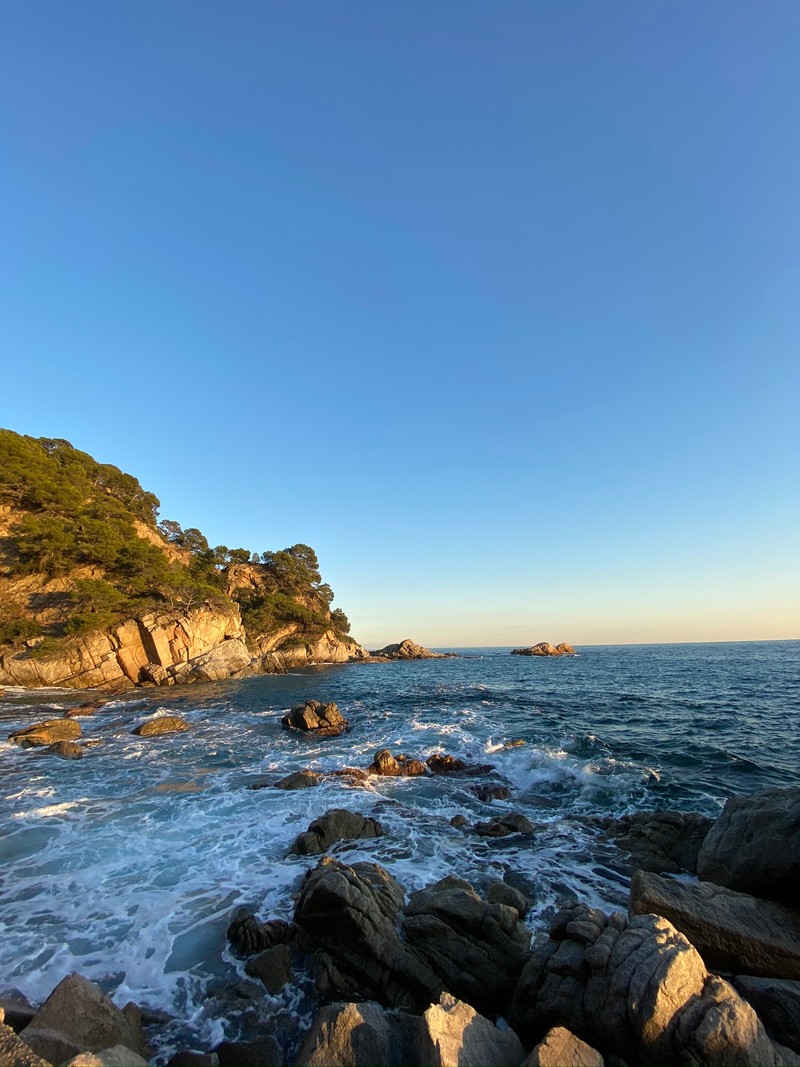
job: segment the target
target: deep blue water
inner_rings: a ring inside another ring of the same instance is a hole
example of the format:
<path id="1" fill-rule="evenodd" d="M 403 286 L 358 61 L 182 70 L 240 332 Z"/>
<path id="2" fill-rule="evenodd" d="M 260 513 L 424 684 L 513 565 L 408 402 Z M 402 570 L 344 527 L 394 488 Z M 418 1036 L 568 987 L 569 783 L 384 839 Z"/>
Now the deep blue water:
<path id="1" fill-rule="evenodd" d="M 338 666 L 186 689 L 135 692 L 114 700 L 83 724 L 85 737 L 104 741 L 76 763 L 1 742 L 0 993 L 16 988 L 38 1001 L 71 969 L 100 982 L 122 1003 L 128 999 L 175 1013 L 177 1021 L 162 1039 L 209 1044 L 223 1035 L 218 1015 L 233 1012 L 223 992 L 238 975 L 223 943 L 230 912 L 242 903 L 267 916 L 290 917 L 298 881 L 314 860 L 285 857 L 292 839 L 326 808 L 346 807 L 378 816 L 387 831 L 382 839 L 334 846 L 345 860 L 371 859 L 384 865 L 410 890 L 453 872 L 476 882 L 499 875 L 525 890 L 535 901 L 529 921 L 534 928 L 567 899 L 625 908 L 628 884 L 621 856 L 586 824 L 584 816 L 666 807 L 716 814 L 727 796 L 800 783 L 800 642 L 586 647 L 574 658 L 545 659 L 510 656 L 507 649 L 464 649 L 457 660 Z M 511 788 L 511 800 L 482 803 L 470 790 L 471 781 L 448 778 L 371 779 L 366 788 L 333 778 L 318 788 L 291 793 L 246 787 L 305 766 L 324 771 L 348 765 L 366 766 L 380 747 L 424 758 L 437 750 L 496 767 L 489 777 Z M 337 701 L 352 727 L 343 737 L 315 741 L 279 728 L 284 709 L 308 698 Z M 86 693 L 8 691 L 0 700 L 0 735 L 86 700 Z M 489 840 L 451 828 L 451 816 L 464 813 L 473 822 L 503 810 L 523 811 L 538 827 L 534 838 Z M 178 713 L 192 724 L 189 732 L 153 740 L 134 737 L 131 728 L 156 713 Z M 264 1001 L 273 1021 L 303 1006 L 304 990 L 293 988 Z"/>

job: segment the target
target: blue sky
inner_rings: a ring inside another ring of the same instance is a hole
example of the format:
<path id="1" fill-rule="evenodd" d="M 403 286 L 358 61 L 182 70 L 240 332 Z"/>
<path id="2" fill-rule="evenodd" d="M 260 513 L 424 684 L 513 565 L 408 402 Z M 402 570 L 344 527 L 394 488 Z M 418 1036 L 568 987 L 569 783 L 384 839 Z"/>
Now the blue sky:
<path id="1" fill-rule="evenodd" d="M 259 550 L 309 542 L 358 638 L 371 645 L 408 636 L 435 645 L 780 638 L 800 636 L 798 445 L 800 241 L 800 8 L 793 0 L 701 2 L 350 3 L 188 2 L 4 2 L 0 3 L 2 91 L 1 424 L 25 434 L 59 437 L 136 475 L 162 502 L 162 516 L 200 527 L 213 542 Z"/>

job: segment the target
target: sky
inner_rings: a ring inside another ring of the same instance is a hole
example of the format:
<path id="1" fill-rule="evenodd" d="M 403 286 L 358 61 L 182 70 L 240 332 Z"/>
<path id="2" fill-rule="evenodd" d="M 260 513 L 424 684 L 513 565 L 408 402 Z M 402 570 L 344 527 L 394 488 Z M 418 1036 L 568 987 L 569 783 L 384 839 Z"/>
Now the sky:
<path id="1" fill-rule="evenodd" d="M 60 438 L 133 474 L 162 500 L 161 516 L 200 528 L 212 543 L 263 551 L 302 542 L 313 547 L 357 638 L 370 647 L 405 638 L 442 646 L 776 639 L 800 637 L 800 195 L 800 6 L 793 0 L 421 2 L 137 0 L 0 0 L 0 424 L 23 434 Z"/>

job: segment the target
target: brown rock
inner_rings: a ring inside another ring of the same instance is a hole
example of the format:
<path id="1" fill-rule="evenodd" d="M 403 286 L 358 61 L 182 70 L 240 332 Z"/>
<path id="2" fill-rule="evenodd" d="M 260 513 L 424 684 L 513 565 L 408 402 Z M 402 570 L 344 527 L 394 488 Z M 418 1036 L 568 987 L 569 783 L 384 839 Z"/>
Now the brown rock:
<path id="1" fill-rule="evenodd" d="M 400 768 L 398 762 L 388 749 L 383 749 L 376 752 L 374 760 L 367 769 L 369 773 L 384 776 L 398 776 L 400 773 Z"/>
<path id="2" fill-rule="evenodd" d="M 604 1059 L 600 1053 L 568 1030 L 562 1027 L 555 1027 L 550 1029 L 541 1042 L 537 1044 L 523 1063 L 521 1067 L 604 1067 Z"/>
<path id="3" fill-rule="evenodd" d="M 426 761 L 427 767 L 435 774 L 451 774 L 465 770 L 467 766 L 465 762 L 449 754 L 443 753 L 438 753 L 430 756 Z"/>
<path id="4" fill-rule="evenodd" d="M 560 655 L 576 655 L 574 647 L 564 641 L 556 646 L 556 653 Z"/>
<path id="5" fill-rule="evenodd" d="M 189 729 L 189 725 L 183 718 L 176 716 L 159 716 L 149 719 L 144 723 L 135 728 L 132 732 L 136 735 L 144 737 L 151 737 L 169 733 L 182 732 Z"/>
<path id="6" fill-rule="evenodd" d="M 407 777 L 423 775 L 427 773 L 426 765 L 417 759 L 404 756 L 397 756 L 397 762 L 400 774 Z"/>
<path id="7" fill-rule="evenodd" d="M 486 889 L 486 899 L 493 903 L 499 903 L 516 909 L 521 918 L 525 917 L 530 908 L 530 902 L 521 892 L 505 882 L 498 879 L 492 879 Z"/>
<path id="8" fill-rule="evenodd" d="M 9 1067 L 51 1067 L 51 1063 L 36 1054 L 10 1027 L 5 1025 L 0 1020 L 0 1064 Z"/>
<path id="9" fill-rule="evenodd" d="M 641 871 L 634 875 L 631 887 L 630 909 L 632 914 L 654 913 L 665 917 L 692 942 L 709 967 L 739 973 L 800 980 L 800 913 L 779 904 L 732 891 L 711 883 L 688 884 Z"/>
<path id="10" fill-rule="evenodd" d="M 504 800 L 511 798 L 511 792 L 509 788 L 496 783 L 487 783 L 470 787 L 470 791 L 480 800 L 484 802 L 489 802 L 496 799 Z"/>
<path id="11" fill-rule="evenodd" d="M 279 993 L 283 987 L 291 981 L 293 976 L 290 950 L 285 944 L 278 944 L 265 950 L 246 964 L 245 971 L 250 976 L 260 979 L 267 991 L 273 995 Z"/>
<path id="12" fill-rule="evenodd" d="M 76 974 L 70 974 L 58 984 L 21 1035 L 24 1041 L 38 1054 L 54 1063 L 61 1063 L 85 1051 L 98 1051 L 122 1044 L 139 1055 L 148 1056 L 148 1051 L 142 1029 L 140 1012 L 134 1004 L 128 1004 L 121 1011 L 97 986 Z"/>
<path id="13" fill-rule="evenodd" d="M 410 639 L 406 639 L 396 644 L 390 644 L 381 649 L 370 652 L 370 656 L 386 660 L 412 660 L 442 658 L 452 658 L 453 654 L 436 653 L 415 643 Z"/>
<path id="14" fill-rule="evenodd" d="M 516 1034 L 510 1030 L 500 1030 L 488 1019 L 477 1013 L 473 1007 L 446 993 L 441 996 L 439 1003 L 429 1007 L 422 1016 L 419 1063 L 436 1067 L 450 1067 L 453 1063 L 465 1067 L 518 1067 L 524 1055 L 524 1050 Z"/>
<path id="15" fill-rule="evenodd" d="M 38 723 L 14 732 L 9 735 L 8 740 L 25 747 L 42 746 L 49 746 L 59 741 L 66 740 L 73 740 L 81 735 L 82 731 L 79 723 L 75 722 L 71 719 L 59 718 Z"/>
<path id="16" fill-rule="evenodd" d="M 302 770 L 288 775 L 273 784 L 275 788 L 286 790 L 292 790 L 303 789 L 318 786 L 320 783 L 320 775 L 310 770 Z"/>
<path id="17" fill-rule="evenodd" d="M 46 748 L 46 751 L 65 759 L 81 759 L 84 755 L 84 747 L 73 741 L 62 740 L 54 743 Z"/>
<path id="18" fill-rule="evenodd" d="M 360 768 L 350 767 L 345 767 L 331 772 L 333 776 L 349 777 L 354 782 L 362 783 L 368 780 L 369 776 L 368 772 Z"/>
<path id="19" fill-rule="evenodd" d="M 419 1063 L 418 1050 L 421 1022 L 419 1018 L 405 1013 L 395 1012 L 388 1013 L 376 1004 L 368 1003 L 339 1003 L 325 1006 L 318 1012 L 294 1062 L 296 1067 L 404 1067 Z"/>
<path id="20" fill-rule="evenodd" d="M 575 651 L 573 647 L 565 642 L 560 644 L 556 647 L 548 642 L 541 642 L 537 644 L 526 648 L 513 649 L 511 654 L 527 656 L 549 656 L 574 655 Z"/>
<path id="21" fill-rule="evenodd" d="M 510 812 L 495 818 L 488 822 L 479 822 L 474 828 L 479 835 L 489 837 L 505 837 L 515 833 L 529 835 L 533 834 L 535 829 L 532 823 L 524 816 L 519 813 Z"/>
<path id="22" fill-rule="evenodd" d="M 281 723 L 284 728 L 313 733 L 316 737 L 327 736 L 337 736 L 349 729 L 349 723 L 341 714 L 335 702 L 324 704 L 314 700 L 310 700 L 301 705 L 294 706 L 282 719 Z"/>

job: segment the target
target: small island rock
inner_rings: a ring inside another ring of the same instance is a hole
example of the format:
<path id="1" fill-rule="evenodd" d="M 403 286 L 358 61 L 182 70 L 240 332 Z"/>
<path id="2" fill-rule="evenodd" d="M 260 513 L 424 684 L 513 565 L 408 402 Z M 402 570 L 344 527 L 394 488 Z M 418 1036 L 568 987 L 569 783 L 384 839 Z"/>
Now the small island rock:
<path id="1" fill-rule="evenodd" d="M 281 719 L 282 728 L 297 730 L 313 734 L 317 737 L 329 737 L 338 736 L 349 728 L 349 722 L 340 713 L 338 707 L 334 702 L 328 703 L 323 703 L 313 700 L 308 700 L 304 704 L 295 706 Z"/>
<path id="2" fill-rule="evenodd" d="M 181 732 L 188 730 L 189 726 L 185 720 L 177 716 L 160 716 L 149 720 L 134 729 L 133 733 L 138 736 L 147 737 L 157 736 L 168 733 Z"/>
<path id="3" fill-rule="evenodd" d="M 523 648 L 513 649 L 511 654 L 515 655 L 532 656 L 549 656 L 576 655 L 575 650 L 572 646 L 565 642 L 560 643 L 558 646 L 554 646 L 548 642 L 544 641 L 527 648 Z"/>
<path id="4" fill-rule="evenodd" d="M 80 736 L 82 732 L 80 724 L 71 719 L 65 718 L 49 720 L 26 727 L 10 734 L 7 739 L 24 747 L 43 746 L 49 746 L 61 741 L 71 741 Z"/>

